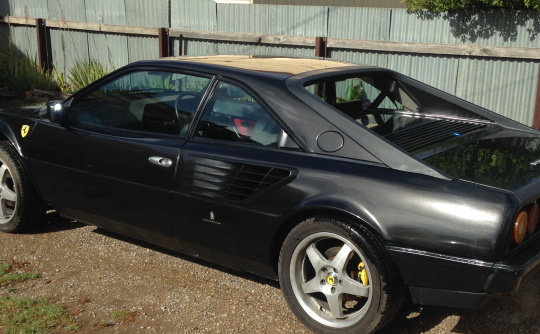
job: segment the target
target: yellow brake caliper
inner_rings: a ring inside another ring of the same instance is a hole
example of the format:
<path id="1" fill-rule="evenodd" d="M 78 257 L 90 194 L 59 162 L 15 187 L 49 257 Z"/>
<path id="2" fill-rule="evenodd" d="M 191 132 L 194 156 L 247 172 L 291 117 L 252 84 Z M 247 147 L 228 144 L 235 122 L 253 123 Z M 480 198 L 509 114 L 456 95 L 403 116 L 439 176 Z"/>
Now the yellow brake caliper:
<path id="1" fill-rule="evenodd" d="M 363 262 L 359 262 L 361 263 L 358 266 L 359 272 L 359 276 L 361 280 L 363 285 L 367 286 L 369 283 L 369 281 L 366 268 L 365 269 L 365 265 Z M 360 298 L 363 296 L 356 296 Z"/>

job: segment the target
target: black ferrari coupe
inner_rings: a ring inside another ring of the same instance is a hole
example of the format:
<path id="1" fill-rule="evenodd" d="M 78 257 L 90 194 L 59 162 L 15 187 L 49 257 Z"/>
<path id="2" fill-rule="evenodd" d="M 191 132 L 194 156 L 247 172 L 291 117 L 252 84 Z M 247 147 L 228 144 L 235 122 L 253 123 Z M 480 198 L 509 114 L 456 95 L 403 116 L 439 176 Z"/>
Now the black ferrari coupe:
<path id="1" fill-rule="evenodd" d="M 39 224 L 48 206 L 64 216 L 227 266 L 277 280 L 291 309 L 306 326 L 318 333 L 373 333 L 393 319 L 406 295 L 419 304 L 472 308 L 480 307 L 496 296 L 516 292 L 523 276 L 540 262 L 540 234 L 536 229 L 539 217 L 540 179 L 540 132 L 390 70 L 324 60 L 243 56 L 167 58 L 130 64 L 89 85 L 63 101 L 55 101 L 46 108 L 0 110 L 0 231 L 19 232 Z"/>

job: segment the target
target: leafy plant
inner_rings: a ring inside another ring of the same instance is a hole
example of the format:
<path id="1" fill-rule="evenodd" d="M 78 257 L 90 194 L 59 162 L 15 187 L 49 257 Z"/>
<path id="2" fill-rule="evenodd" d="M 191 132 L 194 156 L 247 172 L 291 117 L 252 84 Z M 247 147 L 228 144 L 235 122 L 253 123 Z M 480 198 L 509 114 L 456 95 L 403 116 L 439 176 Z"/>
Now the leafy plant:
<path id="1" fill-rule="evenodd" d="M 71 87 L 71 86 L 67 80 L 66 79 L 64 73 L 59 73 L 56 68 L 55 66 L 53 69 L 55 74 L 58 86 L 60 90 L 60 91 L 70 93 L 72 92 Z"/>
<path id="2" fill-rule="evenodd" d="M 439 12 L 461 9 L 475 9 L 479 10 L 492 9 L 505 9 L 510 10 L 529 9 L 533 9 L 540 12 L 540 0 L 403 0 L 411 11 L 415 11 L 423 9 L 428 9 Z"/>
<path id="3" fill-rule="evenodd" d="M 17 57 L 11 59 L 9 63 L 8 76 L 6 79 L 6 83 L 8 88 L 15 91 L 28 91 L 34 89 L 53 91 L 58 90 L 58 86 L 54 77 L 50 72 L 43 69 L 41 67 L 38 63 L 36 57 L 32 58 L 28 57 L 19 60 Z"/>
<path id="4" fill-rule="evenodd" d="M 4 90 L 8 89 L 7 84 L 7 80 L 9 76 L 9 69 L 12 63 L 18 59 L 13 49 L 9 48 L 0 48 L 0 90 Z"/>
<path id="5" fill-rule="evenodd" d="M 339 97 L 337 98 L 337 102 L 343 102 L 355 100 L 363 100 L 367 99 L 367 95 L 366 94 L 361 80 L 360 79 L 356 79 L 356 81 L 352 79 L 349 79 L 349 84 L 345 93 L 345 97 Z"/>
<path id="6" fill-rule="evenodd" d="M 77 91 L 104 76 L 110 72 L 108 68 L 101 64 L 95 59 L 88 59 L 90 60 L 77 61 L 74 68 L 69 71 L 70 75 L 68 75 L 68 78 L 71 83 L 72 90 Z"/>
<path id="7" fill-rule="evenodd" d="M 154 76 L 154 83 L 149 82 L 148 79 L 145 79 L 146 82 L 145 87 L 148 88 L 168 90 L 178 90 L 179 85 L 177 84 L 179 83 L 172 84 L 171 81 L 171 75 L 169 75 L 164 79 L 160 76 Z"/>

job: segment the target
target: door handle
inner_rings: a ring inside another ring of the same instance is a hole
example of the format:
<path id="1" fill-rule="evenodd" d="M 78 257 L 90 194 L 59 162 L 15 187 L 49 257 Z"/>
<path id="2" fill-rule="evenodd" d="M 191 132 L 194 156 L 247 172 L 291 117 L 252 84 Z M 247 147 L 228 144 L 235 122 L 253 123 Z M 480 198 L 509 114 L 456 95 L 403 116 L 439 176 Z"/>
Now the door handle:
<path id="1" fill-rule="evenodd" d="M 155 165 L 163 167 L 169 167 L 172 165 L 172 161 L 169 159 L 161 157 L 153 156 L 154 157 L 149 157 L 149 162 Z"/>

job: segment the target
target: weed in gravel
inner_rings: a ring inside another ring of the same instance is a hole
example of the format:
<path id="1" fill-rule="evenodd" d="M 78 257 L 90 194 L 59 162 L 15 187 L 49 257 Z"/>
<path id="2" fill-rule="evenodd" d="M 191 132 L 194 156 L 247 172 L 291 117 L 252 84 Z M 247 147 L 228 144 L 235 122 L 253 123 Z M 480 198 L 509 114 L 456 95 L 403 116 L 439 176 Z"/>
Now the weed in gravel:
<path id="1" fill-rule="evenodd" d="M 18 298 L 0 297 L 0 325 L 5 334 L 26 333 L 43 334 L 62 329 L 71 331 L 79 328 L 80 326 L 76 320 L 69 316 L 64 307 L 60 305 L 51 304 L 47 299 L 43 298 L 34 299 L 29 297 L 23 298 Z"/>
<path id="2" fill-rule="evenodd" d="M 12 268 L 12 265 L 5 263 L 0 263 L 0 286 L 8 284 L 14 282 L 18 282 L 27 280 L 34 279 L 41 277 L 40 273 L 30 273 L 26 272 L 20 273 L 9 273 Z"/>
<path id="3" fill-rule="evenodd" d="M 111 313 L 111 318 L 112 318 L 117 321 L 124 321 L 122 322 L 128 323 L 135 322 L 135 320 L 136 312 L 132 311 L 117 311 Z"/>
<path id="4" fill-rule="evenodd" d="M 110 327 L 114 326 L 114 325 L 113 321 L 110 320 L 106 321 L 108 320 L 103 320 L 98 324 L 96 325 L 99 327 Z"/>

